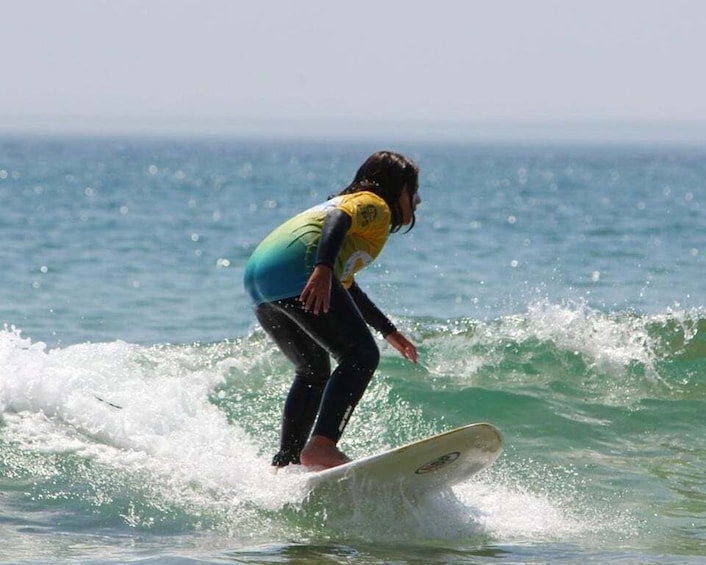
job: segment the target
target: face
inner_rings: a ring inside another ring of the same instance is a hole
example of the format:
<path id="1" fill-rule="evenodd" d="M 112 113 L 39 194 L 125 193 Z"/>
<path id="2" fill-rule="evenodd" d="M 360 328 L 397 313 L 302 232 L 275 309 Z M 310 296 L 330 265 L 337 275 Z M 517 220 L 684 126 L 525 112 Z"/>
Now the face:
<path id="1" fill-rule="evenodd" d="M 402 225 L 408 225 L 412 222 L 413 214 L 417 207 L 421 202 L 421 198 L 420 198 L 417 190 L 410 199 L 410 193 L 409 189 L 406 185 L 400 195 L 399 203 L 402 214 Z"/>

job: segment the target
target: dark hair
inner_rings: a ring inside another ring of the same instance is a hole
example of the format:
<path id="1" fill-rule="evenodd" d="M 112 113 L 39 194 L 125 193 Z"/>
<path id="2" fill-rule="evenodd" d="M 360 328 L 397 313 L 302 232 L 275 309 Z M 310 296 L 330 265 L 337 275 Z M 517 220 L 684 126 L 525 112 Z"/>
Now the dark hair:
<path id="1" fill-rule="evenodd" d="M 339 194 L 349 194 L 362 191 L 372 192 L 383 198 L 388 205 L 392 214 L 390 232 L 396 232 L 401 228 L 403 219 L 399 204 L 401 193 L 406 185 L 411 204 L 418 189 L 418 182 L 419 168 L 413 161 L 400 154 L 389 151 L 378 151 L 369 157 L 359 168 L 351 184 L 342 190 Z M 413 212 L 411 222 L 407 232 L 414 226 L 416 219 Z M 413 211 L 414 206 L 410 206 Z"/>

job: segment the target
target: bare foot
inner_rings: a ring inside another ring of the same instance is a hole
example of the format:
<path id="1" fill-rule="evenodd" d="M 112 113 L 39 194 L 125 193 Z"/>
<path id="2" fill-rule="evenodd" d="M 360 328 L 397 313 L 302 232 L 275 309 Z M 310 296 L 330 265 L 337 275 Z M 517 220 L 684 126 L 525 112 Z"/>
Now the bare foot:
<path id="1" fill-rule="evenodd" d="M 330 468 L 350 462 L 350 459 L 337 448 L 334 441 L 324 436 L 315 435 L 314 434 L 301 452 L 300 457 L 302 465 L 309 467 Z"/>

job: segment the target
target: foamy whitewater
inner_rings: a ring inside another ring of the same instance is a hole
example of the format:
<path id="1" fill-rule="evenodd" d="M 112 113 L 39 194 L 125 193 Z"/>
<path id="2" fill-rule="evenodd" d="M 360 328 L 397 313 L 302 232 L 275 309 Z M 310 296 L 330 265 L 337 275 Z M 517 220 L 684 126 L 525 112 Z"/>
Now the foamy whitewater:
<path id="1" fill-rule="evenodd" d="M 706 423 L 706 318 L 703 299 L 705 156 L 701 149 L 660 147 L 394 146 L 420 163 L 422 203 L 413 232 L 393 234 L 379 261 L 358 278 L 361 285 L 419 347 L 420 365 L 411 365 L 380 341 L 382 365 L 345 433 L 341 446 L 351 456 L 360 457 L 474 421 L 490 421 L 503 432 L 506 448 L 496 463 L 478 478 L 411 505 L 393 497 L 316 502 L 306 498 L 304 471 L 292 467 L 275 474 L 268 464 L 276 448 L 281 406 L 292 376 L 287 362 L 257 326 L 241 285 L 243 263 L 262 236 L 283 219 L 339 190 L 378 143 L 330 144 L 241 141 L 92 140 L 15 138 L 0 140 L 0 230 L 3 236 L 0 352 L 0 562 L 5 563 L 607 563 L 705 563 Z"/>

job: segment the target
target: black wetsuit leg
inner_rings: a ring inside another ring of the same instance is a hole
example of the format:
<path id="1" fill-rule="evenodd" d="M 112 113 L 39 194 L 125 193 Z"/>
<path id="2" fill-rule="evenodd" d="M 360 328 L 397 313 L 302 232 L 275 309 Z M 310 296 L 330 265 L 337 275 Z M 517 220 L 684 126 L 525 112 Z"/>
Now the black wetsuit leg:
<path id="1" fill-rule="evenodd" d="M 333 280 L 329 312 L 317 315 L 304 311 L 296 298 L 286 299 L 257 306 L 257 317 L 264 328 L 295 366 L 295 379 L 285 404 L 280 452 L 272 463 L 282 465 L 298 461 L 299 453 L 307 439 L 318 410 L 318 417 L 313 433 L 327 437 L 337 442 L 342 434 L 353 410 L 362 396 L 379 362 L 379 349 L 351 296 L 338 280 Z M 339 363 L 329 378 L 328 354 Z"/>
<path id="2" fill-rule="evenodd" d="M 330 360 L 328 352 L 316 343 L 300 326 L 285 313 L 283 305 L 276 303 L 266 303 L 257 307 L 256 315 L 261 325 L 275 342 L 295 368 L 295 376 L 284 405 L 280 441 L 280 451 L 275 455 L 272 464 L 276 466 L 284 466 L 290 463 L 299 463 L 299 454 L 307 441 L 319 408 L 324 387 L 330 375 Z"/>

